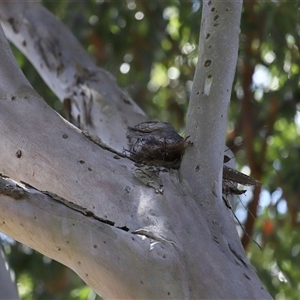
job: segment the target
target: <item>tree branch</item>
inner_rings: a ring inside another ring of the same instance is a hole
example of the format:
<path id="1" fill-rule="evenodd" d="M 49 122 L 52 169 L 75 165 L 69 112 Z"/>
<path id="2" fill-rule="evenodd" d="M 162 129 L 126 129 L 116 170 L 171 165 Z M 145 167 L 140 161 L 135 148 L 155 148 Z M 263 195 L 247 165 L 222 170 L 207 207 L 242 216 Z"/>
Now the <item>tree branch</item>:
<path id="1" fill-rule="evenodd" d="M 199 58 L 196 69 L 187 117 L 186 134 L 195 145 L 187 149 L 181 165 L 181 172 L 185 177 L 190 179 L 189 183 L 195 196 L 199 198 L 199 202 L 209 204 L 212 192 L 221 200 L 222 172 L 226 127 L 227 121 L 227 113 L 235 71 L 238 50 L 240 19 L 241 15 L 242 1 L 227 2 L 221 1 L 207 0 L 203 2 L 202 20 L 201 24 L 199 46 Z"/>
<path id="2" fill-rule="evenodd" d="M 4 185 L 0 193 L 0 223 L 2 232 L 71 267 L 99 294 L 105 298 L 170 299 L 228 298 L 233 299 L 250 298 L 265 299 L 269 298 L 251 267 L 239 242 L 230 212 L 221 202 L 216 213 L 209 216 L 192 195 L 189 185 L 190 175 L 179 180 L 177 171 L 163 168 L 136 165 L 129 159 L 117 156 L 106 147 L 94 143 L 79 130 L 64 120 L 44 103 L 28 83 L 16 65 L 2 31 L 0 31 L 0 77 L 5 79 L 0 82 L 0 130 L 2 134 L 0 142 L 1 163 L 0 172 L 13 178 L 19 185 L 7 178 L 2 178 Z M 21 181 L 28 183 L 22 186 Z"/>
<path id="3" fill-rule="evenodd" d="M 88 139 L 77 129 L 66 122 L 42 101 L 34 92 L 18 68 L 2 32 L 0 31 L 1 58 L 0 75 L 9 80 L 0 82 L 1 93 L 0 128 L 3 135 L 0 142 L 1 160 L 0 171 L 20 181 L 26 182 L 38 189 L 50 191 L 45 195 L 35 190 L 30 192 L 20 186 L 14 189 L 9 189 L 10 183 L 6 181 L 1 192 L 1 206 L 0 215 L 2 232 L 71 267 L 98 293 L 108 298 L 134 297 L 143 298 L 142 294 L 153 299 L 170 292 L 182 298 L 183 287 L 172 279 L 179 275 L 176 252 L 167 250 L 171 245 L 164 237 L 176 239 L 166 232 L 166 218 L 159 218 L 160 213 L 167 215 L 165 202 L 161 201 L 162 195 L 157 195 L 154 190 L 136 181 L 133 172 L 136 168 L 130 160 L 114 158 L 115 154 L 103 149 Z M 99 241 L 106 241 L 110 244 L 109 251 L 99 247 L 99 251 L 94 249 Z M 59 204 L 56 200 L 63 198 L 72 203 L 73 207 Z M 158 286 L 165 274 L 166 285 L 154 291 L 152 286 Z M 115 227 L 98 220 L 113 220 Z M 127 233 L 115 226 L 124 227 L 131 231 Z M 160 242 L 152 244 L 151 240 L 160 238 Z M 133 265 L 136 269 L 136 273 L 128 271 Z M 56 195 L 54 204 L 49 195 Z M 73 206 L 89 212 L 84 214 Z M 152 239 L 146 238 L 146 234 L 151 234 Z M 152 273 L 145 265 L 151 265 Z M 144 232 L 137 236 L 134 231 Z M 171 276 L 172 269 L 177 272 Z M 87 242 L 81 243 L 88 238 Z"/>
<path id="4" fill-rule="evenodd" d="M 165 295 L 169 292 L 175 293 L 178 297 L 183 299 L 182 286 L 176 286 L 172 278 L 178 275 L 178 262 L 172 245 L 167 243 L 156 243 L 140 235 L 135 235 L 107 224 L 89 216 L 85 216 L 77 211 L 59 203 L 51 197 L 31 188 L 18 185 L 9 179 L 2 179 L 0 180 L 1 224 L 1 230 L 19 241 L 68 266 L 76 272 L 100 295 L 106 298 L 143 298 L 145 294 L 152 298 L 158 298 L 157 291 L 153 290 L 153 286 L 160 286 L 160 295 Z M 164 276 L 164 268 L 170 271 L 168 278 Z M 159 284 L 164 277 L 164 286 Z M 112 285 L 117 289 L 111 292 Z M 147 266 L 151 262 L 151 271 Z M 133 267 L 134 272 L 130 271 Z"/>
<path id="5" fill-rule="evenodd" d="M 125 92 L 118 87 L 115 79 L 111 74 L 96 66 L 92 60 L 73 35 L 59 20 L 38 3 L 29 1 L 20 2 L 0 2 L 0 16 L 5 33 L 10 40 L 22 51 L 31 62 L 44 80 L 64 104 L 71 122 L 78 127 L 85 130 L 98 137 L 106 144 L 120 152 L 126 144 L 126 132 L 127 126 L 132 126 L 147 119 L 144 113 Z"/>

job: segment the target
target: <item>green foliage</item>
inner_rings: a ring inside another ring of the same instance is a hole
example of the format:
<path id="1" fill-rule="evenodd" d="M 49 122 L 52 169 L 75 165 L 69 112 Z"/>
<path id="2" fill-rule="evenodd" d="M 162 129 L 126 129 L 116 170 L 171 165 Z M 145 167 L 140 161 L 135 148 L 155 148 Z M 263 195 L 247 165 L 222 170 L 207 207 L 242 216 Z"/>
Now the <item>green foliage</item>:
<path id="1" fill-rule="evenodd" d="M 262 178 L 263 190 L 259 203 L 252 213 L 258 214 L 252 236 L 261 243 L 263 249 L 261 252 L 254 243 L 249 245 L 248 254 L 264 285 L 276 299 L 298 299 L 300 276 L 299 268 L 300 246 L 299 220 L 300 202 L 299 162 L 300 158 L 300 55 L 299 51 L 300 31 L 300 8 L 299 1 L 288 2 L 280 1 L 245 1 L 242 20 L 239 57 L 228 122 L 228 143 L 235 153 L 239 167 L 249 165 L 253 172 Z M 44 1 L 45 5 L 72 31 L 99 65 L 113 74 L 119 83 L 152 118 L 170 122 L 179 130 L 183 130 L 197 57 L 197 49 L 201 10 L 201 1 L 184 1 L 115 1 L 91 0 L 78 2 L 60 1 Z M 70 280 L 65 290 L 55 290 L 51 293 L 47 287 L 47 281 L 66 273 L 65 268 L 33 252 L 28 254 L 26 248 L 18 245 L 11 246 L 10 261 L 16 272 L 22 299 L 58 299 L 62 296 L 67 299 L 93 299 L 91 292 L 76 276 L 70 275 Z M 55 108 L 61 112 L 61 105 L 23 56 L 15 50 L 16 57 L 24 72 L 37 91 Z M 240 207 L 245 216 L 248 211 Z M 249 217 L 242 221 L 250 221 Z"/>
<path id="2" fill-rule="evenodd" d="M 254 244 L 249 248 L 249 257 L 257 272 L 260 278 L 262 278 L 267 289 L 275 299 L 299 299 L 299 290 L 300 286 L 299 281 L 300 275 L 300 271 L 298 267 L 300 262 L 300 245 L 299 224 L 295 227 L 291 226 L 287 216 L 278 216 L 271 218 L 266 215 L 260 219 L 257 225 L 257 231 L 260 232 L 260 239 L 264 241 L 262 252 L 257 250 Z"/>

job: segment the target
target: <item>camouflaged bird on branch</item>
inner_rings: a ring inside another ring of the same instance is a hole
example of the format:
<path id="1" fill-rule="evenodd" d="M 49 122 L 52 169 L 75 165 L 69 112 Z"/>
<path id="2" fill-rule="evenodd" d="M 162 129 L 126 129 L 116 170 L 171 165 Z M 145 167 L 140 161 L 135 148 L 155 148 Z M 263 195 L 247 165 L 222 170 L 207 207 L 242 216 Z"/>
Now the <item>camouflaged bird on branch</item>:
<path id="1" fill-rule="evenodd" d="M 148 121 L 150 122 L 146 122 L 140 123 L 133 127 L 128 127 L 127 136 L 130 155 L 136 161 L 147 164 L 158 165 L 170 168 L 179 168 L 182 155 L 183 155 L 185 147 L 193 144 L 187 141 L 188 137 L 184 138 L 180 136 L 170 124 L 163 122 Z"/>
<path id="2" fill-rule="evenodd" d="M 170 124 L 164 122 L 152 121 L 144 122 L 138 124 L 133 127 L 128 127 L 127 136 L 129 149 L 125 151 L 130 152 L 130 157 L 136 161 L 142 163 L 149 165 L 161 166 L 165 167 L 178 169 L 180 166 L 181 159 L 185 149 L 188 146 L 193 146 L 192 142 L 188 141 L 189 136 L 185 138 L 181 137 Z M 224 165 L 223 168 L 223 193 L 229 193 L 240 194 L 244 192 L 239 190 L 235 187 L 234 183 L 238 183 L 244 185 L 260 185 L 260 182 L 252 177 L 244 174 Z"/>

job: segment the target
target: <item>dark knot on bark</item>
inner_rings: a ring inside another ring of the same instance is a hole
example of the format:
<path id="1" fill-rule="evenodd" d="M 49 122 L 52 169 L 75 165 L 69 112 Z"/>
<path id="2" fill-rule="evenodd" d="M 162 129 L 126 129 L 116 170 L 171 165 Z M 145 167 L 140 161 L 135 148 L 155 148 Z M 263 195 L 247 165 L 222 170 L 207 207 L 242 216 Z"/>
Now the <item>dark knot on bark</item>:
<path id="1" fill-rule="evenodd" d="M 129 149 L 130 155 L 136 161 L 149 164 L 159 165 L 171 168 L 179 168 L 182 155 L 184 153 L 186 138 L 181 137 L 170 124 L 164 122 L 150 121 L 140 123 L 133 127 L 128 127 L 127 136 Z"/>

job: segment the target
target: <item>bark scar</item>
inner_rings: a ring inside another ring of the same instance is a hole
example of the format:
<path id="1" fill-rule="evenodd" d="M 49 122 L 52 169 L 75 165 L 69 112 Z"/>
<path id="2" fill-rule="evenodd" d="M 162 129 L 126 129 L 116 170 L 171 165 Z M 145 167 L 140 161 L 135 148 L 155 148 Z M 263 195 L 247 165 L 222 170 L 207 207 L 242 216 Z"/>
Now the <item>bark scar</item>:
<path id="1" fill-rule="evenodd" d="M 127 226 L 115 226 L 115 222 L 105 219 L 102 218 L 96 215 L 91 211 L 62 197 L 54 193 L 47 191 L 41 191 L 39 190 L 27 183 L 22 181 L 22 183 L 26 186 L 35 190 L 52 198 L 53 200 L 58 202 L 69 208 L 78 212 L 82 214 L 87 217 L 89 217 L 96 220 L 108 225 L 113 226 L 119 229 L 123 230 L 127 232 L 130 230 Z"/>
<path id="2" fill-rule="evenodd" d="M 248 267 L 247 263 L 243 260 L 242 256 L 235 251 L 232 247 L 230 243 L 228 243 L 228 246 L 230 250 L 241 263 L 247 268 L 248 268 Z"/>

